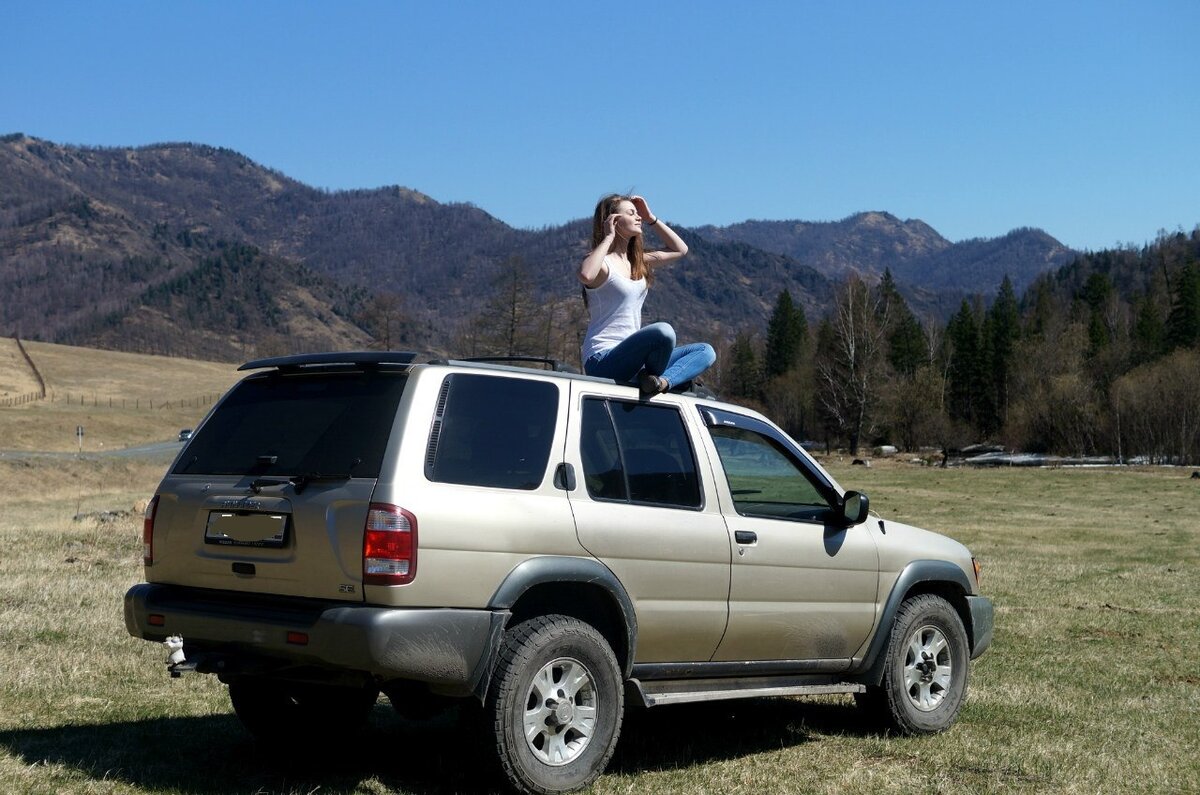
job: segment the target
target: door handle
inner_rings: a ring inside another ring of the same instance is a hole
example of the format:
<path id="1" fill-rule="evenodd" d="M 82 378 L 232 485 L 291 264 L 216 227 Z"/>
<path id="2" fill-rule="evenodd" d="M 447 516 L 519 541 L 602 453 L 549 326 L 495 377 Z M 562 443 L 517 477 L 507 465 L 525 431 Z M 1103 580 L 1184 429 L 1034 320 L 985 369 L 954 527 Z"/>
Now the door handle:
<path id="1" fill-rule="evenodd" d="M 757 543 L 757 534 L 752 531 L 734 531 L 735 541 L 738 545 L 752 545 Z"/>
<path id="2" fill-rule="evenodd" d="M 559 464 L 555 471 L 554 480 L 554 486 L 560 490 L 569 491 L 574 491 L 576 488 L 576 478 L 573 466 L 569 463 L 564 463 Z"/>

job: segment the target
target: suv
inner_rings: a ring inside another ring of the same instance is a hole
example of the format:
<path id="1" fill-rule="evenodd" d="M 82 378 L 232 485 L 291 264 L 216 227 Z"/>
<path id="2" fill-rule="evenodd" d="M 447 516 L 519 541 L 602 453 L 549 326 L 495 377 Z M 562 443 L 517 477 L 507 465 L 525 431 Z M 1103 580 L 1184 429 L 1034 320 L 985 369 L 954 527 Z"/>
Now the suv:
<path id="1" fill-rule="evenodd" d="M 463 698 L 481 707 L 495 758 L 515 790 L 550 794 L 584 787 L 603 771 L 617 742 L 626 702 L 645 707 L 730 698 L 845 693 L 901 733 L 936 733 L 952 725 L 967 694 L 968 662 L 986 651 L 993 634 L 992 602 L 978 594 L 978 565 L 964 546 L 948 538 L 870 514 L 866 495 L 842 489 L 804 449 L 762 415 L 699 392 L 641 397 L 635 387 L 571 373 L 473 361 L 417 361 L 413 353 L 306 354 L 251 362 L 240 369 L 254 371 L 219 401 L 174 461 L 147 509 L 144 525 L 145 578 L 125 596 L 125 622 L 134 637 L 168 643 L 170 672 L 214 673 L 228 685 L 233 708 L 250 732 L 268 742 L 362 725 L 381 691 L 405 715 L 426 714 Z"/>

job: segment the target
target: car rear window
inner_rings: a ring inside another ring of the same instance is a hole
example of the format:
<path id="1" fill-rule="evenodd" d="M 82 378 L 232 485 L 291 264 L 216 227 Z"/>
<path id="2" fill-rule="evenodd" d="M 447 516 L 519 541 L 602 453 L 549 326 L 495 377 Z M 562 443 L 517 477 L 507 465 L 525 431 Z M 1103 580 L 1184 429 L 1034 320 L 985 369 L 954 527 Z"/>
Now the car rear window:
<path id="1" fill-rule="evenodd" d="M 406 373 L 380 371 L 286 375 L 277 373 L 240 382 L 223 401 L 190 442 L 172 473 L 216 475 L 306 475 L 378 477 L 394 418 L 407 381 Z"/>

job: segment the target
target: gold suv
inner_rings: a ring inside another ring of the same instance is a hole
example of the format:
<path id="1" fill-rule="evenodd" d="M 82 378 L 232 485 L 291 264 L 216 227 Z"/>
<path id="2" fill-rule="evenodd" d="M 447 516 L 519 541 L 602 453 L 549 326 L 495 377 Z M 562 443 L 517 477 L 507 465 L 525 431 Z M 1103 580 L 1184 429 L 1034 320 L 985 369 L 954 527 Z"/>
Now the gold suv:
<path id="1" fill-rule="evenodd" d="M 865 494 L 844 490 L 798 445 L 762 414 L 695 392 L 641 398 L 636 388 L 572 373 L 469 361 L 416 362 L 414 354 L 369 352 L 301 355 L 247 363 L 250 374 L 225 395 L 187 442 L 151 500 L 144 523 L 145 579 L 125 595 L 125 623 L 133 636 L 169 644 L 171 675 L 192 671 L 219 675 L 244 726 L 268 743 L 361 726 L 382 692 L 405 715 L 426 714 L 465 698 L 481 706 L 494 761 L 517 791 L 548 793 L 584 788 L 603 771 L 616 745 L 627 700 L 645 708 L 701 700 L 852 692 L 867 711 L 902 733 L 938 732 L 951 726 L 966 696 L 969 661 L 986 651 L 993 634 L 992 602 L 978 594 L 978 569 L 968 549 L 951 539 L 871 514 Z"/>

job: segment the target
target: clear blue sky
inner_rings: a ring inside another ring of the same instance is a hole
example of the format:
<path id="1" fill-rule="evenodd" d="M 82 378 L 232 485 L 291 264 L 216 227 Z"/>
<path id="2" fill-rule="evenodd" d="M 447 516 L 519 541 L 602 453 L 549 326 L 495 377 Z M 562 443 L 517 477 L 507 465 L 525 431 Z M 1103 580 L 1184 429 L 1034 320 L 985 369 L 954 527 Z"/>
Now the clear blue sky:
<path id="1" fill-rule="evenodd" d="M 75 2 L 0 0 L 0 133 L 20 132 L 62 143 L 114 146 L 185 140 L 227 147 L 303 182 L 332 189 L 404 185 L 444 202 L 471 202 L 513 226 L 538 227 L 585 216 L 603 192 L 636 190 L 669 220 L 688 225 L 759 219 L 835 220 L 868 209 L 924 220 L 951 240 L 998 236 L 1017 226 L 1039 226 L 1072 247 L 1094 249 L 1151 241 L 1160 229 L 1190 231 L 1200 220 L 1200 65 L 1196 45 L 1200 14 L 1198 0 L 951 2 L 486 2 Z"/>

